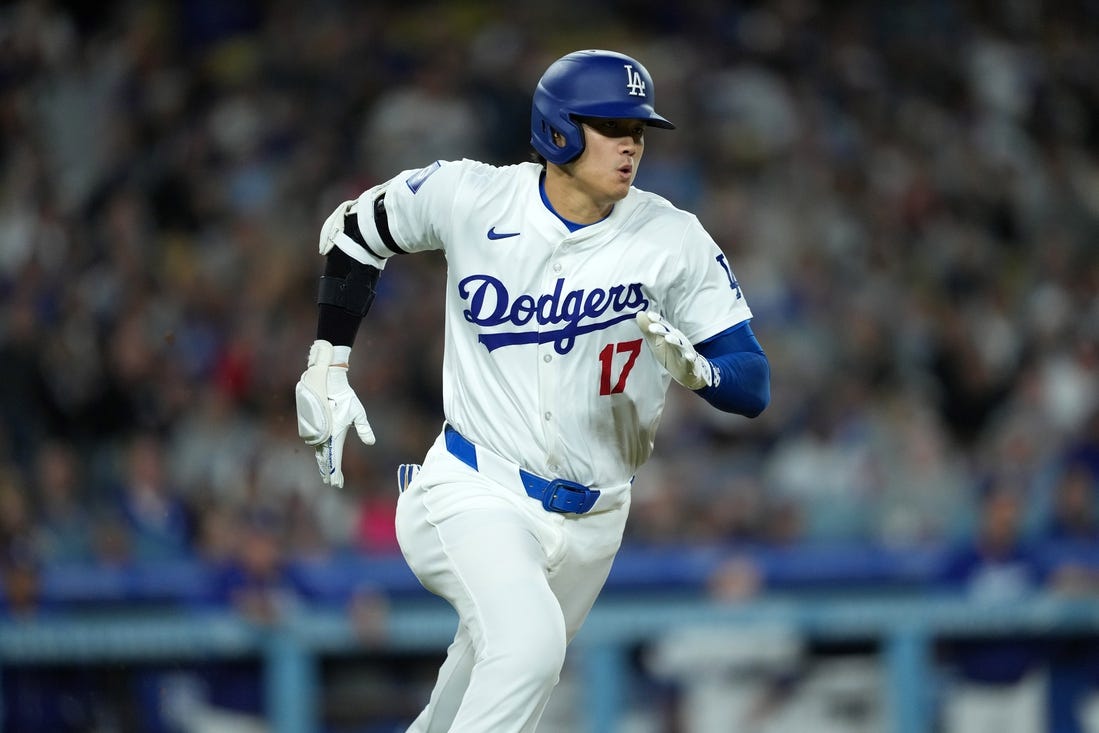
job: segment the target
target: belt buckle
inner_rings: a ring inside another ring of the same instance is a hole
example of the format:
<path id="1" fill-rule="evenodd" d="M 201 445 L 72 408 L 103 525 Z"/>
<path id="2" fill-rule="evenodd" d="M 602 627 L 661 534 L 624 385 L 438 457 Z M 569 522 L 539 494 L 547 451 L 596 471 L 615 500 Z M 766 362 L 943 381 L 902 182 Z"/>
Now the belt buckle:
<path id="1" fill-rule="evenodd" d="M 583 513 L 589 510 L 594 503 L 593 492 L 585 486 L 565 479 L 556 478 L 550 481 L 547 485 L 542 497 L 542 506 L 548 511 L 560 513 Z"/>

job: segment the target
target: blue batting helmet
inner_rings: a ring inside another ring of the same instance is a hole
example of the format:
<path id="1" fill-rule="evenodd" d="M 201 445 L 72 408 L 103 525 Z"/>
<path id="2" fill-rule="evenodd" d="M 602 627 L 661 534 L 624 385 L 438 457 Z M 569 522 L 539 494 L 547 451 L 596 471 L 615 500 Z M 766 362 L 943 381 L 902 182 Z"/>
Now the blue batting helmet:
<path id="1" fill-rule="evenodd" d="M 585 117 L 644 120 L 648 125 L 673 130 L 675 125 L 654 111 L 654 86 L 650 74 L 637 60 L 620 53 L 603 50 L 585 50 L 571 53 L 555 61 L 545 72 L 538 83 L 533 96 L 531 126 L 531 144 L 547 161 L 562 165 L 576 158 L 584 150 L 584 136 L 576 117 Z M 562 148 L 554 142 L 554 132 L 560 133 L 566 142 Z"/>

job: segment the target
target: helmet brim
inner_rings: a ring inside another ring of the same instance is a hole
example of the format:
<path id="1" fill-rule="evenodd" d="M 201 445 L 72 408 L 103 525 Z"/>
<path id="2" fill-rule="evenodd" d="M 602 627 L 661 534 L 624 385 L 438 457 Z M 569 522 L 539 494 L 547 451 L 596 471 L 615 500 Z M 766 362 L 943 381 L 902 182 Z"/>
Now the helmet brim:
<path id="1" fill-rule="evenodd" d="M 676 125 L 665 118 L 655 113 L 646 120 L 646 125 L 654 127 L 672 130 L 676 129 Z"/>

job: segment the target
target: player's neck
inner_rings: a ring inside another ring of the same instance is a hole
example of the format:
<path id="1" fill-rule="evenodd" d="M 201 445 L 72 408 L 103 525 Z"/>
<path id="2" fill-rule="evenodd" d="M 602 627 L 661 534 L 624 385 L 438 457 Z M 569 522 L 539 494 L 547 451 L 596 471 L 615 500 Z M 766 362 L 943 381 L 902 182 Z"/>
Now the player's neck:
<path id="1" fill-rule="evenodd" d="M 615 201 L 610 199 L 597 199 L 578 185 L 576 179 L 562 167 L 547 165 L 543 186 L 545 197 L 557 215 L 569 221 L 584 225 L 595 223 L 607 217 L 613 208 Z"/>

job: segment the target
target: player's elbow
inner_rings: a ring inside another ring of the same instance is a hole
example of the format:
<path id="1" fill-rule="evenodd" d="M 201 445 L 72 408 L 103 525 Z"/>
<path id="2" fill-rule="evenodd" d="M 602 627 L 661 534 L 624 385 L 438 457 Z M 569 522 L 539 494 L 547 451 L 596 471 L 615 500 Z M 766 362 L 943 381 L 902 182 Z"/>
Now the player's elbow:
<path id="1" fill-rule="evenodd" d="M 749 418 L 753 418 L 757 417 L 764 412 L 769 405 L 771 397 L 770 392 L 769 381 L 761 390 L 748 396 L 742 409 L 741 414 Z"/>
<path id="2" fill-rule="evenodd" d="M 742 414 L 750 418 L 755 418 L 764 412 L 769 405 L 771 399 L 770 376 L 770 368 L 768 359 L 761 353 L 757 363 L 757 378 L 748 393 L 746 409 Z"/>
<path id="3" fill-rule="evenodd" d="M 752 418 L 757 417 L 766 409 L 770 402 L 770 369 L 768 360 L 762 352 L 739 352 L 715 359 L 720 366 L 723 377 L 717 386 L 703 389 L 698 392 L 706 400 L 719 409 Z"/>

